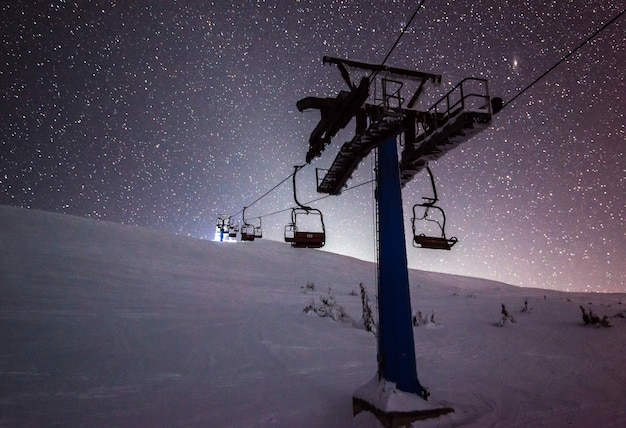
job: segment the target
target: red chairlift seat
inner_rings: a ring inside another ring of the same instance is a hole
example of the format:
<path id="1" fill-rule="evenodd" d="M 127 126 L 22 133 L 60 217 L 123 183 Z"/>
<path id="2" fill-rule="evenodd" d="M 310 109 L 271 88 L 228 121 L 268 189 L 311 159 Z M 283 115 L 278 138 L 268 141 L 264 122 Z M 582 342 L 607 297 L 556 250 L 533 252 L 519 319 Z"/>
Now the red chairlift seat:
<path id="1" fill-rule="evenodd" d="M 426 236 L 423 234 L 414 236 L 414 244 L 416 247 L 428 249 L 433 249 L 450 250 L 458 240 L 454 237 L 448 239 L 444 237 L 438 237 Z"/>
<path id="2" fill-rule="evenodd" d="M 295 234 L 294 239 L 292 243 L 292 247 L 297 248 L 320 248 L 324 246 L 325 242 L 325 232 L 300 232 L 296 231 Z"/>

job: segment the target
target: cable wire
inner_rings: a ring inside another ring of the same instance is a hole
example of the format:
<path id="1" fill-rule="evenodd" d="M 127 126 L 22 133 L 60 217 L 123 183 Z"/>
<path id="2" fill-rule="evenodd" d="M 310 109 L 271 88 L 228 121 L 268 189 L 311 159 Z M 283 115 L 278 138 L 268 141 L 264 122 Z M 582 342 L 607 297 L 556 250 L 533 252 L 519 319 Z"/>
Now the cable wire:
<path id="1" fill-rule="evenodd" d="M 294 208 L 292 207 L 287 208 L 276 211 L 270 213 L 256 216 L 252 218 L 257 218 L 268 217 L 292 210 Z M 373 179 L 368 181 L 360 183 L 354 186 L 344 189 L 343 192 L 350 191 L 375 181 Z M 329 194 L 303 203 L 306 205 L 312 203 L 317 202 L 330 197 L 334 195 Z"/>
<path id="2" fill-rule="evenodd" d="M 511 103 L 528 90 L 539 81 L 542 79 L 558 66 L 566 60 L 583 46 L 588 43 L 600 33 L 622 16 L 626 12 L 626 8 L 617 15 L 610 20 L 588 37 L 575 48 L 569 52 L 564 56 L 556 63 L 541 75 L 519 92 L 502 106 L 501 111 L 505 107 Z"/>
<path id="3" fill-rule="evenodd" d="M 425 0 L 421 0 L 419 4 L 413 14 L 409 20 L 405 25 L 400 34 L 392 46 L 382 62 L 380 66 L 384 65 L 398 45 L 402 37 L 405 33 L 408 28 L 425 2 Z M 379 71 L 373 71 L 369 77 L 370 85 L 377 75 Z"/>
<path id="4" fill-rule="evenodd" d="M 249 208 L 258 202 L 269 194 L 289 179 L 296 173 L 294 172 L 293 172 L 261 196 L 245 207 L 245 208 Z M 238 215 L 243 212 L 243 209 L 236 213 L 231 215 L 231 217 L 234 217 Z M 256 218 L 260 218 L 263 216 L 256 216 L 258 217 L 253 217 Z"/>

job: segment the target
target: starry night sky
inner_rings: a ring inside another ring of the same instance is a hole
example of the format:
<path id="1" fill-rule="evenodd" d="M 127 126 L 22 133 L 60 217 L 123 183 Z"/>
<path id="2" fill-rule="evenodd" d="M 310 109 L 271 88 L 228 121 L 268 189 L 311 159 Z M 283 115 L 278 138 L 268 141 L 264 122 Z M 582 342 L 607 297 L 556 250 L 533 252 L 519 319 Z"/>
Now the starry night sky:
<path id="1" fill-rule="evenodd" d="M 303 164 L 310 134 L 319 119 L 319 111 L 299 113 L 294 104 L 305 96 L 334 97 L 347 87 L 335 66 L 321 64 L 324 55 L 381 64 L 419 2 L 396 0 L 366 1 L 244 0 L 230 3 L 223 1 L 54 1 L 0 2 L 2 38 L 0 69 L 0 203 L 100 219 L 213 239 L 217 214 L 237 214 L 293 172 L 293 165 Z M 626 79 L 626 20 L 623 16 L 494 117 L 493 126 L 431 165 L 437 181 L 441 206 L 447 211 L 447 234 L 460 240 L 450 253 L 407 248 L 410 267 L 493 279 L 523 286 L 576 291 L 626 291 Z M 508 100 L 626 7 L 624 1 L 556 0 L 541 2 L 494 0 L 426 1 L 385 64 L 443 75 L 441 86 L 428 86 L 420 101 L 426 108 L 461 79 L 471 76 L 488 78 L 491 95 Z M 367 184 L 312 203 L 324 212 L 328 250 L 369 260 L 375 259 L 371 185 Z M 279 241 L 293 205 L 290 179 L 246 210 L 247 218 L 262 216 L 265 237 Z M 298 198 L 306 202 L 325 196 L 315 193 L 315 168 L 328 168 L 340 144 L 352 138 L 354 129 L 351 123 L 326 151 L 298 174 Z M 421 172 L 403 191 L 406 228 L 410 233 L 411 206 L 432 193 L 427 174 Z M 347 185 L 351 187 L 372 180 L 372 159 L 367 158 Z"/>

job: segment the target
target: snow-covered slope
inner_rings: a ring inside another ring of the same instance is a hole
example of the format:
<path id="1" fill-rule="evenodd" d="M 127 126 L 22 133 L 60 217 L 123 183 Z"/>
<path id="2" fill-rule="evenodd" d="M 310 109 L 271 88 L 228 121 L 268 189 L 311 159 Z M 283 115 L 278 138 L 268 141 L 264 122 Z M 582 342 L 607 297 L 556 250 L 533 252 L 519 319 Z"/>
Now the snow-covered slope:
<path id="1" fill-rule="evenodd" d="M 374 336 L 353 324 L 304 314 L 303 307 L 330 293 L 355 321 L 362 317 L 358 283 L 363 283 L 375 301 L 375 268 L 371 263 L 315 250 L 297 250 L 278 242 L 225 243 L 202 241 L 119 224 L 0 206 L 0 426 L 85 426 L 344 427 L 353 424 L 351 397 L 355 389 L 369 381 L 376 372 L 376 345 Z M 478 279 L 411 271 L 413 309 L 435 317 L 436 323 L 414 328 L 420 381 L 431 390 L 431 398 L 455 408 L 455 414 L 415 426 L 626 426 L 626 319 L 626 295 L 575 294 L 520 288 Z M 580 306 L 611 317 L 612 328 L 583 327 Z M 502 303 L 517 322 L 498 327 Z M 368 425 L 372 420 L 360 417 L 355 425 Z M 520 313 L 526 299 L 530 310 Z"/>

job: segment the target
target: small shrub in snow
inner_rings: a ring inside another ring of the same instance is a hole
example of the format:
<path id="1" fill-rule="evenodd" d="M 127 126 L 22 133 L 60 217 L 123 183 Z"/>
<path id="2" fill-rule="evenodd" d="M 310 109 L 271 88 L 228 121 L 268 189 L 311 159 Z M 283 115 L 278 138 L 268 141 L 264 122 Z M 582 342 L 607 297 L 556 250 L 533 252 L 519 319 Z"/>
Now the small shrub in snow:
<path id="1" fill-rule="evenodd" d="M 417 312 L 413 314 L 412 319 L 413 326 L 427 325 L 429 324 L 436 325 L 435 317 L 434 312 L 431 313 L 430 317 L 425 317 L 421 311 L 417 311 Z"/>
<path id="2" fill-rule="evenodd" d="M 583 319 L 584 325 L 594 325 L 598 327 L 613 327 L 607 315 L 605 315 L 601 318 L 594 314 L 591 309 L 587 312 L 583 306 L 579 306 L 581 310 Z"/>
<path id="3" fill-rule="evenodd" d="M 415 326 L 415 327 L 425 323 L 425 320 L 421 311 L 417 311 L 419 312 L 413 314 L 412 319 L 413 326 Z"/>
<path id="4" fill-rule="evenodd" d="M 320 296 L 320 303 L 316 304 L 314 300 L 307 304 L 303 310 L 306 314 L 314 313 L 321 317 L 329 317 L 336 321 L 351 321 L 350 317 L 343 306 L 339 305 L 331 294 L 324 296 Z"/>
<path id="5" fill-rule="evenodd" d="M 308 291 L 313 291 L 315 290 L 315 286 L 314 282 L 308 281 L 305 286 L 301 287 L 305 293 Z"/>
<path id="6" fill-rule="evenodd" d="M 524 302 L 524 304 L 520 311 L 522 313 L 528 313 L 532 312 L 533 308 L 529 307 L 528 304 L 528 299 L 525 299 Z"/>
<path id="7" fill-rule="evenodd" d="M 512 315 L 509 314 L 504 304 L 502 304 L 501 307 L 501 318 L 498 325 L 500 326 L 504 326 L 508 323 L 514 323 L 516 322 Z"/>
<path id="8" fill-rule="evenodd" d="M 307 314 L 308 314 L 311 312 L 316 312 L 316 307 L 315 303 L 313 299 L 311 299 L 309 303 L 303 308 L 303 312 Z"/>

